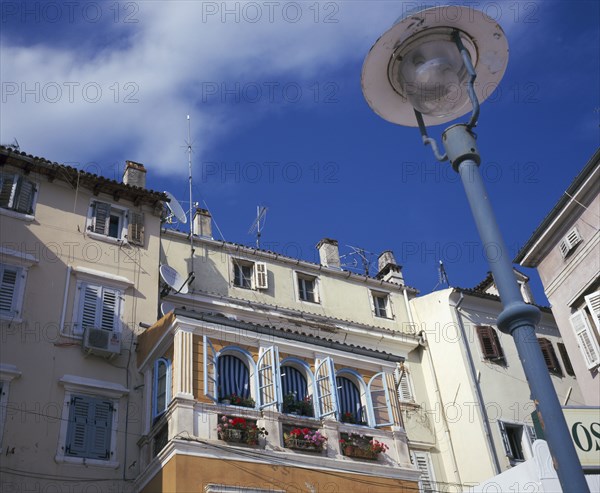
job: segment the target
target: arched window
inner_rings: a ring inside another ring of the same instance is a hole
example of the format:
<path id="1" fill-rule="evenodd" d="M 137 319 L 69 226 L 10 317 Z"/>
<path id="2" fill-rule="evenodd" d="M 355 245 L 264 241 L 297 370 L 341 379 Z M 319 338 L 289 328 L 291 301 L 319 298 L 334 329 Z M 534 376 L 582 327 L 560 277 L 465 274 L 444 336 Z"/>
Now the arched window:
<path id="1" fill-rule="evenodd" d="M 366 410 L 362 403 L 360 390 L 353 380 L 344 376 L 337 376 L 336 381 L 338 397 L 338 411 L 340 416 L 340 420 L 344 422 L 359 424 L 367 424 L 368 419 Z"/>
<path id="2" fill-rule="evenodd" d="M 250 372 L 246 363 L 240 358 L 232 354 L 220 354 L 217 359 L 218 375 L 218 394 L 221 401 L 226 400 L 230 401 L 230 404 L 240 405 L 247 407 L 254 407 L 254 402 L 251 396 Z"/>
<path id="3" fill-rule="evenodd" d="M 162 358 L 160 358 L 155 362 L 153 376 L 153 404 L 152 408 L 153 418 L 154 419 L 162 415 L 166 410 L 171 399 L 171 365 L 169 360 Z"/>
<path id="4" fill-rule="evenodd" d="M 306 372 L 299 369 L 289 364 L 286 364 L 280 367 L 281 381 L 281 388 L 283 399 L 282 412 L 287 413 L 296 413 L 303 416 L 308 416 L 312 417 L 314 413 L 312 394 L 309 390 L 309 385 L 306 376 Z"/>

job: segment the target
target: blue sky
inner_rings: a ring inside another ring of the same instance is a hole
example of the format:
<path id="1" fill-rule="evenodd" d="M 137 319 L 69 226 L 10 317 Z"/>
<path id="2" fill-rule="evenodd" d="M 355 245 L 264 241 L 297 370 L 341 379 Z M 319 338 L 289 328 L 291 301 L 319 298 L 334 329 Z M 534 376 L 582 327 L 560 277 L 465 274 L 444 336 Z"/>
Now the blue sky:
<path id="1" fill-rule="evenodd" d="M 2 86 L 0 142 L 6 145 L 17 139 L 22 151 L 119 179 L 126 159 L 146 164 L 149 188 L 170 191 L 188 208 L 187 115 L 191 116 L 194 188 L 193 200 L 209 208 L 225 240 L 252 245 L 253 237 L 247 234 L 259 204 L 269 207 L 262 246 L 282 253 L 316 262 L 315 244 L 323 237 L 337 238 L 343 256 L 357 246 L 373 253 L 373 274 L 378 253 L 391 248 L 404 269 L 406 283 L 426 293 L 438 284 L 437 262 L 443 259 L 451 284 L 470 288 L 484 278 L 488 269 L 462 188 L 450 165 L 437 163 L 416 130 L 387 123 L 370 110 L 361 93 L 360 77 L 363 60 L 372 44 L 403 12 L 424 2 L 368 1 L 249 2 L 151 1 L 127 2 L 1 2 L 0 75 Z M 581 1 L 544 1 L 458 2 L 485 11 L 505 29 L 510 49 L 509 65 L 501 85 L 483 106 L 477 132 L 483 172 L 504 236 L 513 257 L 599 145 L 600 85 L 600 3 Z M 524 270 L 532 277 L 537 301 L 546 303 L 536 273 Z M 434 127 L 430 133 L 439 138 L 442 127 Z"/>

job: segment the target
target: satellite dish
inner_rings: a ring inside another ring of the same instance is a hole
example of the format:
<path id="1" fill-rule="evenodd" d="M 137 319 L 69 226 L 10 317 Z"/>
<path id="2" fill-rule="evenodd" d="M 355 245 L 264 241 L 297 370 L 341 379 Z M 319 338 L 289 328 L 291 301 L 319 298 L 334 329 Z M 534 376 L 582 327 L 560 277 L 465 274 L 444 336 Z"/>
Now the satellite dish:
<path id="1" fill-rule="evenodd" d="M 183 209 L 175 197 L 169 192 L 165 191 L 165 195 L 171 200 L 165 204 L 171 213 L 171 214 L 168 220 L 172 219 L 174 217 L 183 224 L 187 224 L 187 217 Z"/>
<path id="2" fill-rule="evenodd" d="M 160 266 L 159 271 L 162 278 L 165 283 L 172 289 L 177 293 L 184 294 L 188 294 L 188 281 L 190 277 L 186 279 L 181 276 L 176 270 L 169 266 L 165 264 Z"/>
<path id="3" fill-rule="evenodd" d="M 175 305 L 169 302 L 162 302 L 160 306 L 161 313 L 163 316 L 172 311 L 175 309 Z"/>

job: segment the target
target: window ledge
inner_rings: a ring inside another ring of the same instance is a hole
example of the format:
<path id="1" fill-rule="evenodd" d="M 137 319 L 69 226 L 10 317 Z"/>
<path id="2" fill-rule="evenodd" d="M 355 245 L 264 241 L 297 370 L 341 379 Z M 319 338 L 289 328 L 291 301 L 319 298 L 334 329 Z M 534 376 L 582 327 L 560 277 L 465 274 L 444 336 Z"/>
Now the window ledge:
<path id="1" fill-rule="evenodd" d="M 96 240 L 114 244 L 117 245 L 124 245 L 128 244 L 127 239 L 121 239 L 97 233 L 91 231 L 87 231 L 86 234 L 89 237 Z"/>
<path id="2" fill-rule="evenodd" d="M 0 208 L 0 215 L 4 215 L 5 216 L 10 217 L 28 222 L 32 222 L 36 219 L 34 215 L 22 213 L 10 210 L 11 209 Z"/>
<path id="3" fill-rule="evenodd" d="M 129 390 L 121 385 L 111 382 L 70 375 L 65 375 L 58 381 L 64 386 L 67 391 L 74 392 L 85 392 L 89 393 L 91 391 L 103 396 L 111 398 L 119 398 L 125 395 L 129 394 Z"/>
<path id="4" fill-rule="evenodd" d="M 0 259 L 5 263 L 17 262 L 18 264 L 23 266 L 30 267 L 35 264 L 39 262 L 37 258 L 29 254 L 24 251 L 20 251 L 14 250 L 10 248 L 4 247 L 0 247 Z"/>
<path id="5" fill-rule="evenodd" d="M 71 457 L 59 454 L 55 456 L 55 462 L 59 463 L 63 463 L 87 466 L 91 466 L 105 468 L 117 469 L 120 465 L 118 461 L 110 460 L 106 460 L 94 459 L 75 457 Z"/>
<path id="6" fill-rule="evenodd" d="M 72 269 L 77 277 L 83 278 L 87 277 L 92 279 L 97 282 L 99 279 L 107 281 L 124 288 L 133 287 L 135 283 L 128 278 L 124 276 L 115 275 L 93 269 L 82 267 L 74 266 Z"/>
<path id="7" fill-rule="evenodd" d="M 20 317 L 7 313 L 0 313 L 0 320 L 6 320 L 13 323 L 22 323 L 23 319 Z"/>

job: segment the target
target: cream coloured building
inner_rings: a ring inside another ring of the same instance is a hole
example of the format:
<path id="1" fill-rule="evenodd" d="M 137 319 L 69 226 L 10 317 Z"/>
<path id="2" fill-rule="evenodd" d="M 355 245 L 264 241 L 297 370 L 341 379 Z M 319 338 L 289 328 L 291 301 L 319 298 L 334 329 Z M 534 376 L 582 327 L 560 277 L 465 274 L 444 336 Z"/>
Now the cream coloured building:
<path id="1" fill-rule="evenodd" d="M 444 452 L 441 456 L 446 474 L 464 488 L 480 483 L 521 464 L 533 456 L 533 443 L 536 437 L 531 415 L 535 408 L 513 338 L 498 331 L 496 320 L 502 309 L 492 277 L 488 276 L 480 285 L 473 289 L 453 288 L 442 289 L 411 300 L 415 324 L 425 344 L 416 350 L 423 365 L 425 380 L 423 387 L 433 407 L 422 406 Z M 541 307 L 541 321 L 537 328 L 537 340 L 530 343 L 540 345 L 559 399 L 563 405 L 580 406 L 585 402 L 550 309 Z M 526 300 L 532 302 L 526 276 L 516 273 Z"/>
<path id="2" fill-rule="evenodd" d="M 133 480 L 139 472 L 139 453 L 137 441 L 141 433 L 142 395 L 141 380 L 135 365 L 135 337 L 141 330 L 139 324 L 156 321 L 158 298 L 158 266 L 160 221 L 165 195 L 144 189 L 145 169 L 136 163 L 128 163 L 124 184 L 0 146 L 0 451 L 0 490 L 4 492 L 44 491 L 133 491 Z"/>
<path id="3" fill-rule="evenodd" d="M 379 280 L 340 269 L 337 241 L 326 239 L 318 243 L 321 265 L 212 239 L 208 213 L 198 210 L 192 257 L 188 234 L 164 230 L 161 245 L 161 265 L 172 273 L 162 291 L 165 316 L 139 337 L 137 365 L 145 377 L 146 401 L 141 444 L 141 474 L 135 485 L 142 492 L 175 491 L 230 492 L 240 485 L 253 492 L 274 491 L 404 491 L 431 490 L 428 482 L 438 456 L 424 456 L 419 449 L 410 449 L 401 417 L 406 404 L 399 399 L 397 385 L 407 387 L 406 357 L 420 342 L 411 329 L 408 300 L 417 293 L 405 285 L 399 268 L 388 251 L 383 255 Z M 226 426 L 235 421 L 242 430 L 228 430 Z M 372 451 L 373 440 L 380 445 L 379 454 Z M 250 431 L 246 428 L 264 430 L 265 434 Z"/>

